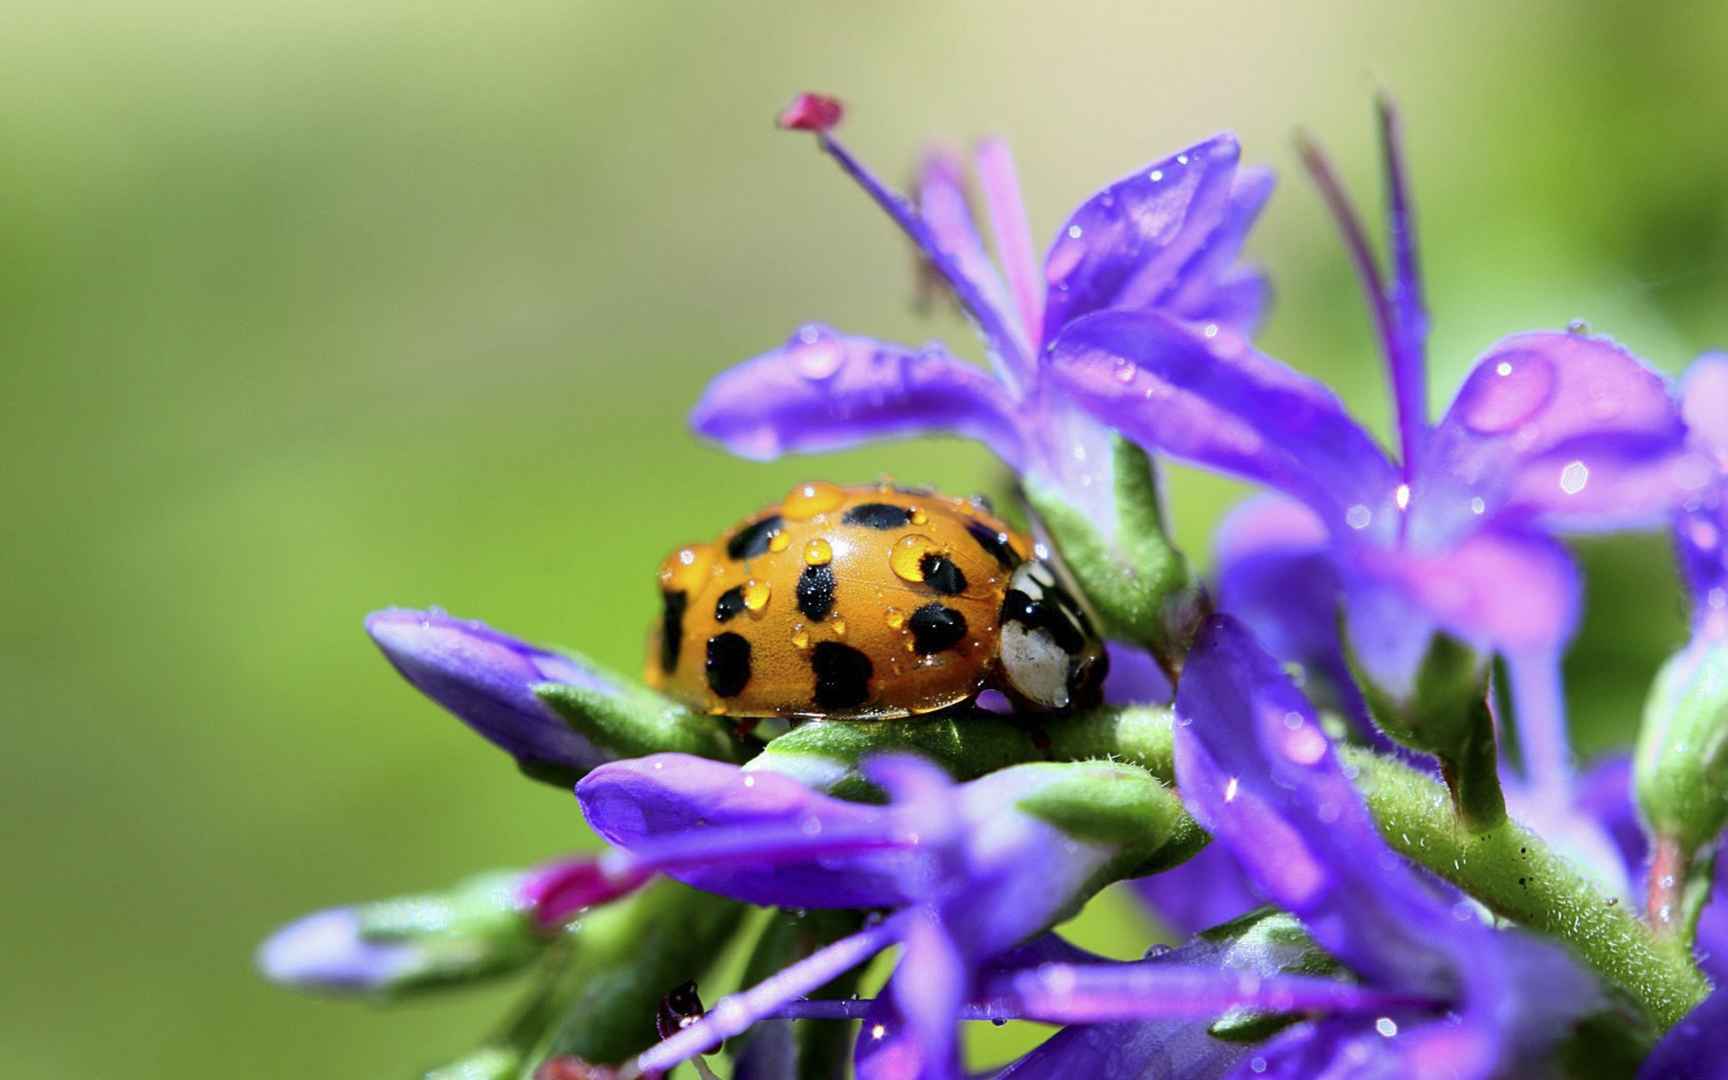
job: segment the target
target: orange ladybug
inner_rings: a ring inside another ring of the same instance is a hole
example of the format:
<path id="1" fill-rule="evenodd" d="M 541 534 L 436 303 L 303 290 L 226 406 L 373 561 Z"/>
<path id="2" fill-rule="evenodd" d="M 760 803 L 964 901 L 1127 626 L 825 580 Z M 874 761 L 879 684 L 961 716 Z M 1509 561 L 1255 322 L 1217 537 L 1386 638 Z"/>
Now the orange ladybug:
<path id="1" fill-rule="evenodd" d="M 678 547 L 660 566 L 662 616 L 651 637 L 646 673 L 648 684 L 691 706 L 729 717 L 884 719 L 929 713 L 972 701 L 985 689 L 1001 690 L 1018 709 L 1047 713 L 1097 703 L 1108 658 L 1086 613 L 1045 564 L 1032 557 L 1033 544 L 994 516 L 984 499 L 960 500 L 923 490 L 885 485 L 845 487 L 820 482 L 799 485 L 779 504 L 751 516 L 714 543 Z"/>

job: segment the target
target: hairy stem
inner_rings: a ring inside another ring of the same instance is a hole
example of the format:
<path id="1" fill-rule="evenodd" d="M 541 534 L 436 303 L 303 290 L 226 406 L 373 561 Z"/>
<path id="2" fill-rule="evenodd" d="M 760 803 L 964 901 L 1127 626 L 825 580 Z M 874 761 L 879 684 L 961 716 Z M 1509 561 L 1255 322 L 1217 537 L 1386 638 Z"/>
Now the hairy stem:
<path id="1" fill-rule="evenodd" d="M 1396 850 L 1462 889 L 1496 914 L 1567 944 L 1577 958 L 1632 998 L 1660 1029 L 1671 1027 L 1705 997 L 1711 988 L 1680 942 L 1663 940 L 1638 918 L 1636 912 L 1605 895 L 1535 835 L 1505 816 L 1487 827 L 1472 829 L 1459 815 L 1444 784 L 1402 763 L 1357 746 L 1339 750 L 1345 766 L 1352 771 L 1383 837 Z M 1057 756 L 1111 756 L 1136 763 L 1174 785 L 1172 714 L 1163 708 L 1132 708 L 1100 711 L 1071 720 L 1071 731 L 1051 731 Z"/>
<path id="2" fill-rule="evenodd" d="M 1355 747 L 1342 750 L 1343 760 L 1356 771 L 1359 786 L 1383 836 L 1393 848 L 1461 888 L 1498 915 L 1566 943 L 1577 957 L 1609 982 L 1629 994 L 1661 1029 L 1674 1025 L 1709 993 L 1710 986 L 1682 947 L 1659 939 L 1628 907 L 1606 897 L 1538 837 L 1510 819 L 1481 831 L 1472 831 L 1456 816 L 1443 786 L 1400 763 Z"/>

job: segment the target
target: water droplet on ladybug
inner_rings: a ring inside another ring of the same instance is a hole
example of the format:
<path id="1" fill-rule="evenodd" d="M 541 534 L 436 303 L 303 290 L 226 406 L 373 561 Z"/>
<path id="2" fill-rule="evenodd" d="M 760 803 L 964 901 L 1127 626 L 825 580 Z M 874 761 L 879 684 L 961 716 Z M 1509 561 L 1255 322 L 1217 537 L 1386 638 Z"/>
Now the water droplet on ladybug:
<path id="1" fill-rule="evenodd" d="M 922 563 L 925 556 L 939 551 L 937 546 L 931 538 L 922 534 L 910 533 L 898 539 L 891 551 L 890 564 L 893 572 L 903 580 L 913 583 L 922 583 L 924 579 Z"/>
<path id="2" fill-rule="evenodd" d="M 744 585 L 743 597 L 745 608 L 753 614 L 760 614 L 766 607 L 771 595 L 771 586 L 769 582 L 751 578 Z"/>
<path id="3" fill-rule="evenodd" d="M 803 624 L 797 624 L 794 628 L 791 638 L 792 645 L 799 650 L 806 650 L 810 648 L 811 643 L 809 635 Z"/>
<path id="4" fill-rule="evenodd" d="M 845 619 L 839 616 L 835 616 L 829 620 L 829 624 L 836 637 L 845 637 L 847 629 Z"/>
<path id="5" fill-rule="evenodd" d="M 822 482 L 813 482 L 796 486 L 783 500 L 781 512 L 785 518 L 793 520 L 805 520 L 834 509 L 845 500 L 845 492 L 838 485 Z"/>
<path id="6" fill-rule="evenodd" d="M 777 553 L 785 551 L 789 545 L 790 541 L 789 535 L 783 531 L 777 531 L 770 536 L 768 547 L 769 551 Z"/>
<path id="7" fill-rule="evenodd" d="M 899 630 L 905 625 L 906 617 L 903 611 L 893 607 L 888 607 L 885 612 L 885 623 L 891 630 Z"/>
<path id="8" fill-rule="evenodd" d="M 818 537 L 807 542 L 804 549 L 803 556 L 806 564 L 812 566 L 820 566 L 829 564 L 834 556 L 830 543 L 825 539 Z"/>
<path id="9" fill-rule="evenodd" d="M 911 510 L 910 517 L 911 524 L 923 526 L 928 520 L 928 513 L 922 508 L 915 507 Z"/>

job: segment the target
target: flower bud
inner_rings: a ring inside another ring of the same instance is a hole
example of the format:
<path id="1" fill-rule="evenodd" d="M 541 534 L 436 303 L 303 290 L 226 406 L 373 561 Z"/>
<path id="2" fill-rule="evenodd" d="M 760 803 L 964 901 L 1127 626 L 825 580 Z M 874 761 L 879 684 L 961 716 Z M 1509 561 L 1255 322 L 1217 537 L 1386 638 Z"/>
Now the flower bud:
<path id="1" fill-rule="evenodd" d="M 525 875 L 514 872 L 492 872 L 467 879 L 446 892 L 411 896 L 319 911 L 281 928 L 260 947 L 256 959 L 262 974 L 274 981 L 317 991 L 395 997 L 444 986 L 463 984 L 514 971 L 536 958 L 550 939 L 539 932 L 519 890 Z"/>
<path id="2" fill-rule="evenodd" d="M 1675 844 L 1686 857 L 1712 841 L 1728 822 L 1728 642 L 1700 638 L 1664 663 L 1653 684 L 1645 706 L 1635 761 L 1636 796 L 1646 825 L 1657 838 Z"/>

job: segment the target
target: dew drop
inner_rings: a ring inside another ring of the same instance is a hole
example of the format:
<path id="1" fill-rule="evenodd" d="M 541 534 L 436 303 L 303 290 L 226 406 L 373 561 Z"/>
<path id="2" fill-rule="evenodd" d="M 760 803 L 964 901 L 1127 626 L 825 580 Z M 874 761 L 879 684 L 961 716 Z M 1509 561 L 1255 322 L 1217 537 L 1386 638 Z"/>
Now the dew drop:
<path id="1" fill-rule="evenodd" d="M 813 482 L 800 485 L 792 490 L 782 502 L 781 512 L 784 517 L 794 520 L 805 520 L 838 507 L 845 499 L 845 491 L 833 483 Z"/>
<path id="2" fill-rule="evenodd" d="M 810 636 L 803 624 L 797 624 L 792 632 L 791 641 L 795 648 L 802 650 L 808 650 L 811 645 Z"/>
<path id="3" fill-rule="evenodd" d="M 1589 468 L 1581 461 L 1574 460 L 1562 469 L 1559 481 L 1559 485 L 1562 492 L 1567 495 L 1576 495 L 1586 487 L 1589 477 Z"/>
<path id="4" fill-rule="evenodd" d="M 818 537 L 812 539 L 806 543 L 803 553 L 804 562 L 811 566 L 820 566 L 829 564 L 833 557 L 833 551 L 831 545 L 826 539 Z"/>
<path id="5" fill-rule="evenodd" d="M 1481 515 L 1485 513 L 1486 505 L 1485 500 L 1480 497 L 1473 497 L 1470 501 L 1470 509 L 1473 514 L 1477 515 Z"/>
<path id="6" fill-rule="evenodd" d="M 910 514 L 910 522 L 915 525 L 923 525 L 927 523 L 928 519 L 928 513 L 922 508 L 913 508 Z"/>
<path id="7" fill-rule="evenodd" d="M 1149 175 L 1149 179 L 1153 184 L 1160 183 L 1164 178 L 1164 174 L 1162 170 L 1153 170 Z"/>
<path id="8" fill-rule="evenodd" d="M 1499 435 L 1509 432 L 1530 420 L 1549 402 L 1555 390 L 1556 378 L 1553 362 L 1546 357 L 1532 352 L 1515 352 L 1504 355 L 1492 369 L 1480 368 L 1473 374 L 1460 393 L 1457 408 L 1462 421 L 1469 430 L 1482 435 Z"/>
<path id="9" fill-rule="evenodd" d="M 847 625 L 845 619 L 839 616 L 834 616 L 829 621 L 829 625 L 836 637 L 845 637 L 847 632 Z"/>
<path id="10" fill-rule="evenodd" d="M 1137 366 L 1131 362 L 1120 358 L 1115 361 L 1114 376 L 1117 381 L 1124 384 L 1132 383 L 1137 373 Z"/>
<path id="11" fill-rule="evenodd" d="M 899 608 L 889 607 L 885 611 L 885 623 L 892 630 L 900 630 L 905 624 L 906 616 Z"/>
<path id="12" fill-rule="evenodd" d="M 759 614 L 767 607 L 771 594 L 771 586 L 769 582 L 751 578 L 744 585 L 743 597 L 745 608 L 753 614 Z"/>
<path id="13" fill-rule="evenodd" d="M 799 374 L 809 381 L 820 382 L 831 378 L 841 367 L 844 357 L 843 351 L 838 343 L 831 341 L 819 341 L 811 344 L 801 344 L 794 349 L 793 364 Z"/>
<path id="14" fill-rule="evenodd" d="M 1083 230 L 1081 226 L 1077 225 L 1070 225 L 1067 230 L 1067 235 L 1070 239 L 1079 240 L 1083 235 Z"/>
<path id="15" fill-rule="evenodd" d="M 1397 1035 L 1398 1029 L 1396 1022 L 1389 1017 L 1379 1017 L 1375 1023 L 1376 1030 L 1382 1037 L 1391 1038 Z"/>
<path id="16" fill-rule="evenodd" d="M 1590 332 L 1590 327 L 1587 321 L 1580 319 L 1574 319 L 1569 321 L 1566 327 L 1567 333 L 1573 335 L 1588 335 Z"/>
<path id="17" fill-rule="evenodd" d="M 894 573 L 903 580 L 913 583 L 922 583 L 924 579 L 922 563 L 925 556 L 940 550 L 931 538 L 922 534 L 911 533 L 901 537 L 894 545 L 890 554 L 890 565 Z"/>
<path id="18" fill-rule="evenodd" d="M 789 535 L 783 530 L 774 532 L 770 537 L 768 545 L 769 551 L 778 553 L 786 550 L 789 545 L 790 541 Z"/>
<path id="19" fill-rule="evenodd" d="M 1366 505 L 1360 504 L 1353 504 L 1346 512 L 1345 516 L 1347 525 L 1351 528 L 1359 531 L 1368 527 L 1372 520 L 1372 513 Z"/>

